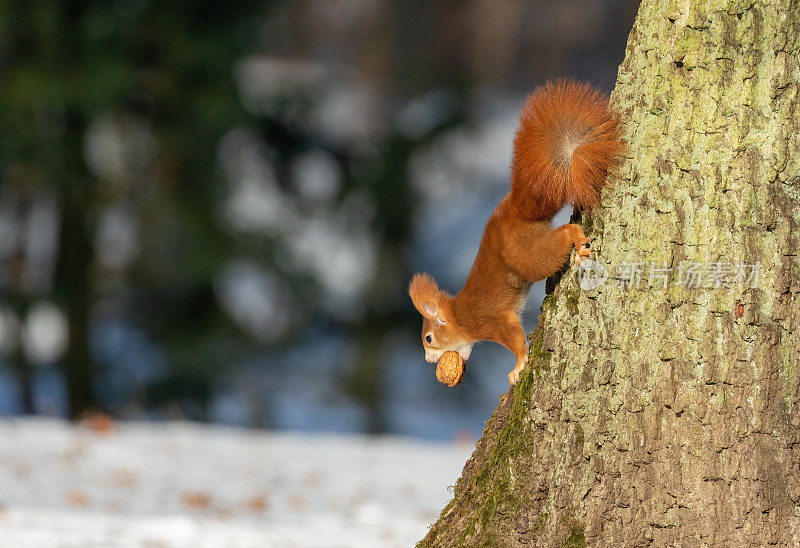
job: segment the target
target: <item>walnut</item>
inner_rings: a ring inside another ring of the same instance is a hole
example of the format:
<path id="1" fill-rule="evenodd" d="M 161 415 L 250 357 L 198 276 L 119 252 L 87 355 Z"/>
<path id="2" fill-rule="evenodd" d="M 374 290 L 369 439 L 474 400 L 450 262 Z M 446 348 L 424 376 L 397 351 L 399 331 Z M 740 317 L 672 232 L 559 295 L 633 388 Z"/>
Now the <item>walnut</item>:
<path id="1" fill-rule="evenodd" d="M 463 380 L 465 369 L 465 361 L 458 352 L 448 351 L 442 355 L 437 365 L 436 374 L 438 380 L 442 383 L 447 384 L 450 388 L 457 385 Z"/>

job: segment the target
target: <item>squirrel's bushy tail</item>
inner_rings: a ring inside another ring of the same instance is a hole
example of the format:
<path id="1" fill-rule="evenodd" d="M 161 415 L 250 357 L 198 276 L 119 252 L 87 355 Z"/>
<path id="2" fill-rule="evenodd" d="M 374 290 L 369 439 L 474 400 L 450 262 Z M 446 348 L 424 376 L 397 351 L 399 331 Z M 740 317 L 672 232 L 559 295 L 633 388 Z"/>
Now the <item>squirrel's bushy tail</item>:
<path id="1" fill-rule="evenodd" d="M 599 199 L 598 192 L 605 179 L 608 169 L 622 151 L 624 143 L 619 136 L 619 117 L 611 111 L 606 97 L 586 84 L 569 81 L 556 81 L 538 88 L 526 99 L 514 142 L 511 181 L 510 204 L 523 218 L 534 220 L 553 217 L 566 202 L 582 210 L 595 205 Z"/>

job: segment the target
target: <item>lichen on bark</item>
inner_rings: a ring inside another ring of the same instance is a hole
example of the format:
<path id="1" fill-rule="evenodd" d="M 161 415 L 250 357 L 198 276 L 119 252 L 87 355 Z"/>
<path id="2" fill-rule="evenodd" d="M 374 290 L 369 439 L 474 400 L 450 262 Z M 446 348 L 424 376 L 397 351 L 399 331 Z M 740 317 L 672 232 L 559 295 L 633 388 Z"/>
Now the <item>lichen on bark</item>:
<path id="1" fill-rule="evenodd" d="M 796 0 L 687 2 L 643 0 L 611 100 L 623 119 L 628 149 L 621 165 L 610 174 L 600 207 L 583 218 L 593 237 L 594 258 L 613 273 L 607 283 L 589 291 L 580 289 L 572 266 L 546 301 L 531 343 L 531 357 L 518 385 L 503 396 L 454 489 L 454 498 L 420 544 L 424 546 L 743 545 L 800 545 L 800 357 L 800 235 L 800 4 Z M 715 265 L 761 265 L 759 282 L 696 288 L 674 282 L 677 270 L 695 262 L 708 272 Z M 671 269 L 672 283 L 622 287 L 613 276 L 637 262 Z"/>

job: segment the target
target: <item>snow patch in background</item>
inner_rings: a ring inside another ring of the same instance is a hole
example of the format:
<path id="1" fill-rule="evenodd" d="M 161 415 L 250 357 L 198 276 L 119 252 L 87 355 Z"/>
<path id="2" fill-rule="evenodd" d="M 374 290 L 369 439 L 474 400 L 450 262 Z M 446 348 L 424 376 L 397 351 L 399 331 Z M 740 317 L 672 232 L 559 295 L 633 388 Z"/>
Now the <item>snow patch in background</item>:
<path id="1" fill-rule="evenodd" d="M 473 444 L 435 444 L 398 437 L 282 434 L 180 423 L 127 423 L 112 425 L 109 431 L 97 431 L 58 420 L 25 418 L 0 421 L 0 485 L 0 546 L 31 547 L 80 546 L 256 547 L 289 546 L 339 547 L 409 546 L 420 540 L 452 495 L 447 486 L 454 484 Z"/>

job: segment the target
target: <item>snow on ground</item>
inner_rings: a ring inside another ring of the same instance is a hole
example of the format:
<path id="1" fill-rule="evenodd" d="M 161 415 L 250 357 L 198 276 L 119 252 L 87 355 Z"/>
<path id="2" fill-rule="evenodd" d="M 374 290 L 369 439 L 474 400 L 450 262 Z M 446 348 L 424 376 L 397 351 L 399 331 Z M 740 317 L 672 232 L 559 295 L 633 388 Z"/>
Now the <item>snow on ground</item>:
<path id="1" fill-rule="evenodd" d="M 186 423 L 100 423 L 91 428 L 53 419 L 20 418 L 0 420 L 0 547 L 291 547 L 410 546 L 420 539 L 451 496 L 447 486 L 453 485 L 472 449 L 472 444 L 434 444 L 404 438 L 282 433 L 243 430 Z"/>

